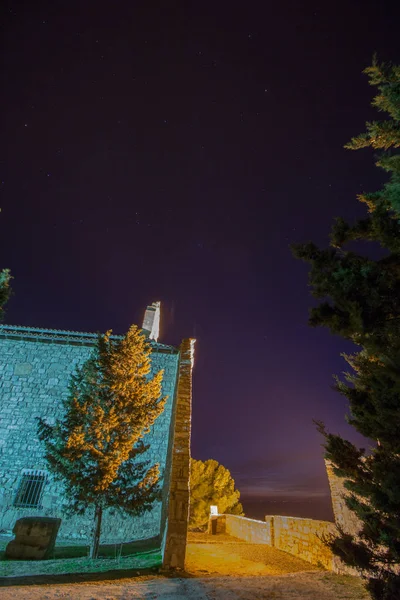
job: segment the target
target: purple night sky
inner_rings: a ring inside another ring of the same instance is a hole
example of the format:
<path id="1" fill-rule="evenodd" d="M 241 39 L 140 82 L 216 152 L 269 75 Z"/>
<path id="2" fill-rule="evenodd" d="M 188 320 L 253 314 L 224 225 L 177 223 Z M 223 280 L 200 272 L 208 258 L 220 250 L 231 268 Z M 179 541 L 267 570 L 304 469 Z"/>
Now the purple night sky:
<path id="1" fill-rule="evenodd" d="M 161 342 L 178 344 L 183 337 L 197 337 L 194 383 L 192 453 L 195 458 L 216 458 L 232 471 L 250 517 L 257 500 L 262 515 L 271 500 L 303 503 L 299 516 L 330 517 L 320 438 L 311 419 L 323 419 L 331 430 L 358 439 L 345 421 L 346 401 L 332 390 L 332 374 L 347 368 L 339 353 L 351 348 L 339 338 L 307 326 L 307 315 L 311 302 L 307 285 L 307 265 L 293 259 L 288 244 L 311 239 L 325 246 L 334 215 L 352 219 L 363 212 L 355 195 L 376 189 L 384 180 L 369 151 L 348 152 L 342 146 L 376 114 L 369 105 L 373 92 L 362 72 L 377 51 L 379 59 L 400 62 L 398 30 L 400 3 L 385 1 L 324 2 L 296 1 L 240 3 L 216 2 L 68 2 L 50 1 L 3 3 L 2 125 L 0 267 L 12 269 L 14 293 L 5 318 L 8 323 L 63 329 L 125 332 L 132 322 L 141 324 L 146 304 L 158 299 L 162 302 Z"/>

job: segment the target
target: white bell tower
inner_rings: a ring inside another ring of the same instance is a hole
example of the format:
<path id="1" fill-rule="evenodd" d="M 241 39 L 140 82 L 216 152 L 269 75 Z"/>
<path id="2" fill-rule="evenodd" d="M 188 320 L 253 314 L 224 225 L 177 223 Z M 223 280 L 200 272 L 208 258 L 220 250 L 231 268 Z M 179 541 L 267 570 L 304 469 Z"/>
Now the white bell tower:
<path id="1" fill-rule="evenodd" d="M 160 318 L 160 309 L 161 305 L 160 301 L 151 303 L 153 304 L 147 306 L 144 317 L 142 328 L 150 339 L 157 341 L 159 336 Z"/>

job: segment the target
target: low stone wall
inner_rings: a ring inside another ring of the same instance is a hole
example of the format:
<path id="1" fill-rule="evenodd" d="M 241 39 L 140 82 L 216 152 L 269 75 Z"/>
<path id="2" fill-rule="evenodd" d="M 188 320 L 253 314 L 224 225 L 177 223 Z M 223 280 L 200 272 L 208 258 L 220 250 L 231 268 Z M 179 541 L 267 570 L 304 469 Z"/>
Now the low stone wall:
<path id="1" fill-rule="evenodd" d="M 239 516 L 226 514 L 211 518 L 217 521 L 216 533 L 226 533 L 250 543 L 266 544 L 296 556 L 314 565 L 321 565 L 327 569 L 342 573 L 346 572 L 345 568 L 338 563 L 329 548 L 325 546 L 321 538 L 335 531 L 334 523 L 316 520 L 281 516 L 265 516 L 265 522 L 258 521 Z M 211 533 L 211 522 L 210 520 L 209 532 Z"/>
<path id="2" fill-rule="evenodd" d="M 225 520 L 225 532 L 232 536 L 247 541 L 245 542 L 253 543 L 273 545 L 271 535 L 271 522 L 256 521 L 254 520 L 239 516 L 231 515 L 224 515 L 221 518 Z M 217 528 L 217 533 L 219 532 L 219 528 Z"/>
<path id="3" fill-rule="evenodd" d="M 335 532 L 335 525 L 331 522 L 302 518 L 279 516 L 265 516 L 266 522 L 273 522 L 274 538 L 274 547 L 280 550 L 287 552 L 315 565 L 321 565 L 329 570 L 336 570 L 331 550 L 322 541 L 322 536 Z"/>
<path id="4" fill-rule="evenodd" d="M 346 532 L 356 536 L 361 528 L 361 524 L 353 512 L 348 509 L 345 502 L 345 498 L 348 493 L 344 486 L 344 481 L 335 475 L 333 467 L 329 461 L 325 461 L 331 492 L 335 523 L 331 522 L 311 519 L 292 517 L 269 515 L 265 517 L 265 522 L 250 519 L 233 515 L 219 515 L 214 518 L 214 532 L 209 523 L 209 533 L 227 533 L 233 536 L 251 543 L 264 543 L 296 556 L 314 565 L 320 565 L 339 574 L 360 575 L 358 571 L 349 567 L 340 561 L 323 542 L 323 537 L 336 532 L 336 524 Z"/>

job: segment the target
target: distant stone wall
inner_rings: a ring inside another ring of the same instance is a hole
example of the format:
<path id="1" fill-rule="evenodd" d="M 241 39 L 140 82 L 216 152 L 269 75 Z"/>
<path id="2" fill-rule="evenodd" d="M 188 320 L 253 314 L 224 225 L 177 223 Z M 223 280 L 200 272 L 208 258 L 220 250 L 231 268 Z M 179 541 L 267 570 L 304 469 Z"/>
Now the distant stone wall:
<path id="1" fill-rule="evenodd" d="M 239 516 L 226 514 L 218 518 L 218 522 L 221 518 L 225 524 L 225 532 L 232 536 L 247 541 L 245 542 L 253 543 L 273 545 L 273 527 L 271 527 L 271 521 L 258 521 Z M 218 526 L 217 528 L 217 534 L 219 531 Z"/>
<path id="2" fill-rule="evenodd" d="M 226 514 L 218 516 L 217 533 L 226 533 L 250 543 L 266 544 L 296 556 L 314 565 L 321 565 L 327 569 L 337 572 L 345 572 L 334 558 L 332 553 L 323 543 L 321 537 L 334 532 L 335 525 L 331 522 L 308 519 L 270 515 L 265 517 L 265 522 L 254 520 L 239 516 Z"/>
<path id="3" fill-rule="evenodd" d="M 330 570 L 334 569 L 332 552 L 322 543 L 321 536 L 333 533 L 335 526 L 331 522 L 300 518 L 270 515 L 266 516 L 264 522 L 233 515 L 224 515 L 217 518 L 226 521 L 225 529 L 226 533 L 250 543 L 267 544 L 296 556 L 312 564 L 321 565 Z"/>
<path id="4" fill-rule="evenodd" d="M 37 417 L 44 417 L 51 423 L 62 414 L 61 402 L 67 396 L 69 379 L 74 369 L 88 359 L 92 351 L 96 336 L 66 332 L 45 331 L 39 335 L 35 330 L 22 329 L 12 335 L 11 328 L 0 326 L 0 531 L 11 531 L 16 520 L 28 516 L 45 516 L 62 518 L 59 538 L 88 540 L 92 527 L 92 516 L 90 512 L 83 516 L 67 518 L 64 511 L 65 503 L 62 486 L 49 479 L 45 485 L 41 509 L 16 508 L 13 504 L 21 479 L 23 469 L 47 470 L 43 454 L 43 448 L 37 437 Z M 175 395 L 179 354 L 173 347 L 153 343 L 152 362 L 152 373 L 165 369 L 161 393 L 168 396 L 166 407 L 144 440 L 151 444 L 146 457 L 153 463 L 159 463 L 161 471 L 165 471 L 170 432 L 170 424 Z M 151 511 L 137 518 L 105 512 L 102 530 L 102 542 L 114 542 L 154 537 L 160 535 L 161 503 L 157 503 Z"/>
<path id="5" fill-rule="evenodd" d="M 216 526 L 214 520 L 214 532 L 228 534 L 251 543 L 264 543 L 296 556 L 314 565 L 321 565 L 327 569 L 342 574 L 360 575 L 356 570 L 348 567 L 339 560 L 323 542 L 323 537 L 336 533 L 336 525 L 340 526 L 347 532 L 355 535 L 359 532 L 361 525 L 354 513 L 348 509 L 345 503 L 346 490 L 343 484 L 343 480 L 334 474 L 332 465 L 326 460 L 326 466 L 331 492 L 335 523 L 325 521 L 303 518 L 269 515 L 265 517 L 265 522 L 250 519 L 234 515 L 220 515 L 210 518 L 209 532 L 212 532 L 212 519 L 217 519 Z"/>

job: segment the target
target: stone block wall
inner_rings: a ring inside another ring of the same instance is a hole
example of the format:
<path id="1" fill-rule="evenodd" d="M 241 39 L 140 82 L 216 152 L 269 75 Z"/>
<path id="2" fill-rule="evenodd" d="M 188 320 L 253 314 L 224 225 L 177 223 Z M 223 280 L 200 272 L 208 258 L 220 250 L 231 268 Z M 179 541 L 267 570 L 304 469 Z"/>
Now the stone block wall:
<path id="1" fill-rule="evenodd" d="M 330 549 L 325 546 L 321 538 L 334 532 L 335 528 L 334 524 L 330 522 L 310 519 L 281 516 L 265 516 L 267 522 L 273 523 L 274 547 L 280 550 L 287 552 L 315 565 L 321 565 L 330 570 L 334 570 L 333 555 Z"/>
<path id="2" fill-rule="evenodd" d="M 347 532 L 356 535 L 360 529 L 360 523 L 354 513 L 347 508 L 345 502 L 346 490 L 343 484 L 343 480 L 334 474 L 332 465 L 326 460 L 326 466 L 331 492 L 335 523 L 311 519 L 293 517 L 269 515 L 265 517 L 265 522 L 250 519 L 234 515 L 219 515 L 211 519 L 217 519 L 216 533 L 226 533 L 250 543 L 264 543 L 296 556 L 314 565 L 321 565 L 327 569 L 341 574 L 360 575 L 357 571 L 343 564 L 324 544 L 323 537 L 335 533 L 337 524 Z M 209 528 L 210 534 L 212 529 L 210 519 Z"/>
<path id="3" fill-rule="evenodd" d="M 76 334 L 72 332 L 57 332 L 0 326 L 0 531 L 11 531 L 16 520 L 28 516 L 45 516 L 62 518 L 59 538 L 87 540 L 92 530 L 92 514 L 67 518 L 63 510 L 65 501 L 62 486 L 49 478 L 44 487 L 41 509 L 15 508 L 13 504 L 21 479 L 22 469 L 36 469 L 46 471 L 43 448 L 38 439 L 36 417 L 44 417 L 51 423 L 62 414 L 62 400 L 68 395 L 68 384 L 71 373 L 90 356 L 96 336 L 88 334 Z M 171 431 L 170 427 L 175 396 L 179 353 L 174 347 L 153 343 L 152 373 L 164 369 L 162 394 L 168 396 L 166 407 L 145 439 L 151 445 L 146 457 L 153 463 L 158 462 L 162 472 L 166 469 L 167 453 Z M 115 542 L 154 537 L 160 534 L 161 503 L 157 503 L 153 510 L 137 518 L 106 512 L 104 516 L 102 542 Z"/>
<path id="4" fill-rule="evenodd" d="M 271 521 L 258 521 L 239 516 L 227 514 L 217 518 L 225 523 L 225 532 L 234 537 L 236 537 L 250 543 L 266 544 L 273 545 L 273 540 L 272 535 L 273 529 Z M 219 533 L 219 529 L 217 526 L 217 533 Z"/>
<path id="5" fill-rule="evenodd" d="M 227 514 L 217 516 L 218 522 L 217 533 L 226 533 L 250 543 L 266 544 L 296 556 L 314 565 L 322 565 L 327 569 L 345 573 L 344 569 L 340 569 L 331 552 L 323 543 L 321 537 L 334 532 L 335 526 L 332 522 L 281 516 L 265 516 L 265 522 Z"/>
<path id="6" fill-rule="evenodd" d="M 163 565 L 164 569 L 184 569 L 185 565 L 190 492 L 189 484 L 190 474 L 190 454 L 192 398 L 192 372 L 194 360 L 194 339 L 187 339 L 182 342 L 180 349 L 179 372 L 174 417 L 173 436 L 170 461 L 171 474 L 167 500 L 167 513 L 165 531 L 162 547 Z"/>
<path id="7" fill-rule="evenodd" d="M 348 509 L 345 503 L 345 498 L 347 491 L 344 486 L 344 480 L 336 476 L 333 471 L 333 466 L 329 461 L 325 461 L 326 468 L 331 492 L 332 504 L 336 523 L 346 532 L 356 536 L 360 530 L 362 526 L 356 515 Z"/>

